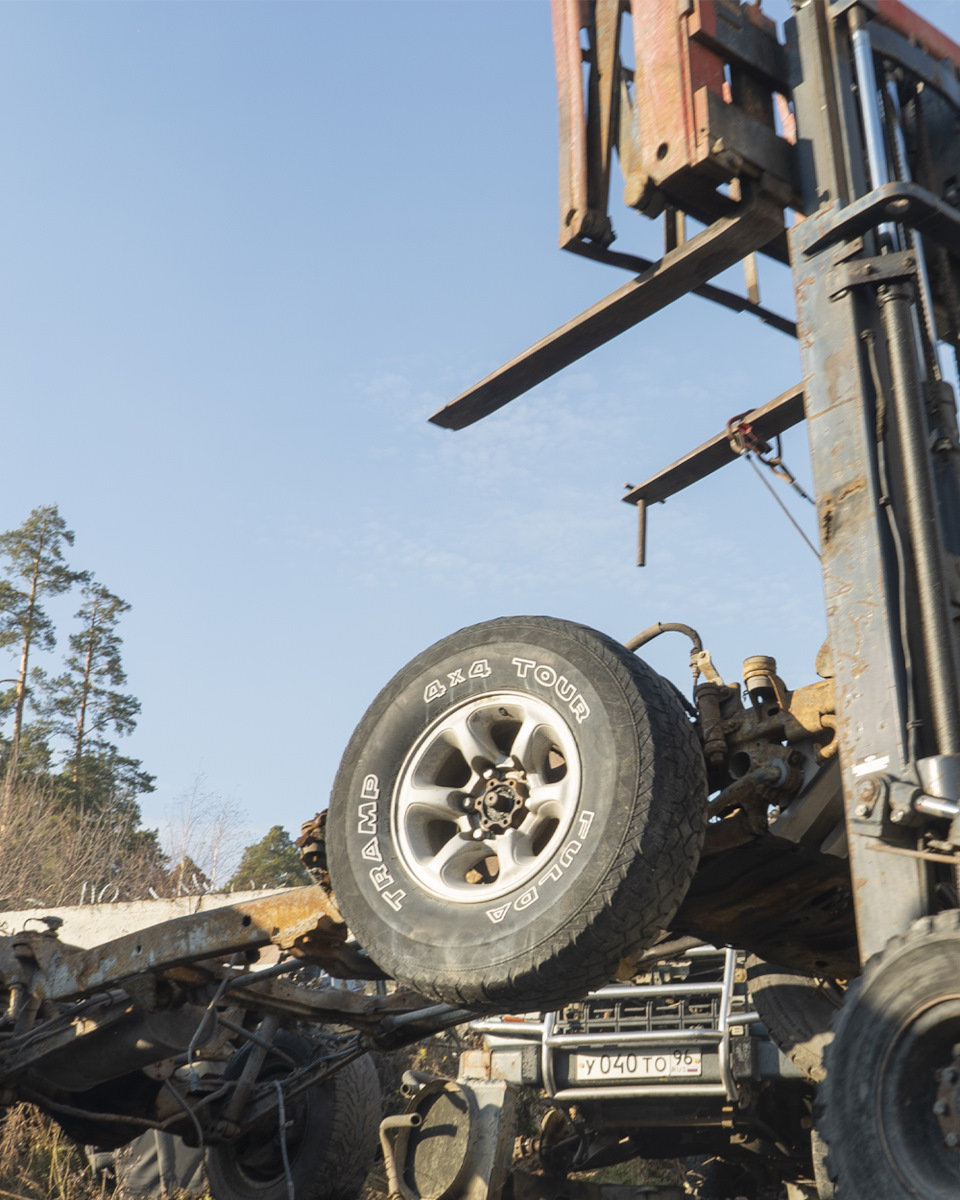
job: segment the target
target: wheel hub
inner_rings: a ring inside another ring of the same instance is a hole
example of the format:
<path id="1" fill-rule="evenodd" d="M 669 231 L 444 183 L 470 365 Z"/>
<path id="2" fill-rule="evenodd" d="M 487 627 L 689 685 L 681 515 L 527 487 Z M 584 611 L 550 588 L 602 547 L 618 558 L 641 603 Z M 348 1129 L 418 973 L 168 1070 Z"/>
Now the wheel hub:
<path id="1" fill-rule="evenodd" d="M 960 1044 L 953 1045 L 953 1058 L 950 1065 L 937 1072 L 938 1088 L 933 1108 L 942 1132 L 945 1147 L 952 1149 L 960 1149 Z"/>
<path id="2" fill-rule="evenodd" d="M 473 807 L 479 816 L 479 830 L 484 833 L 501 831 L 519 827 L 526 815 L 525 802 L 529 794 L 529 786 L 521 765 L 512 757 L 507 761 L 515 767 L 507 772 L 506 767 L 486 770 L 484 774 L 486 781 L 483 791 L 473 802 Z"/>

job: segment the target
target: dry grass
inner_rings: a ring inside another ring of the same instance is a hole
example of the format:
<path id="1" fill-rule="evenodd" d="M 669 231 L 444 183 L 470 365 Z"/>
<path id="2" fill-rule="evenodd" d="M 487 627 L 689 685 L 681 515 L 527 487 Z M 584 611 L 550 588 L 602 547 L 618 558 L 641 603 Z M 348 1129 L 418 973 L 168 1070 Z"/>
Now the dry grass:
<path id="1" fill-rule="evenodd" d="M 114 1189 L 112 1179 L 97 1176 L 88 1164 L 85 1154 L 53 1121 L 28 1104 L 19 1104 L 7 1110 L 0 1131 L 0 1200 L 105 1200 L 109 1196 L 122 1200 L 123 1192 Z M 167 1194 L 170 1200 L 211 1200 L 208 1192 L 201 1197 L 177 1190 Z"/>
<path id="2" fill-rule="evenodd" d="M 0 1133 L 0 1195 L 25 1197 L 29 1200 L 96 1200 L 101 1194 L 100 1184 L 93 1176 L 81 1151 L 60 1129 L 55 1123 L 28 1104 L 19 1104 L 7 1110 Z"/>

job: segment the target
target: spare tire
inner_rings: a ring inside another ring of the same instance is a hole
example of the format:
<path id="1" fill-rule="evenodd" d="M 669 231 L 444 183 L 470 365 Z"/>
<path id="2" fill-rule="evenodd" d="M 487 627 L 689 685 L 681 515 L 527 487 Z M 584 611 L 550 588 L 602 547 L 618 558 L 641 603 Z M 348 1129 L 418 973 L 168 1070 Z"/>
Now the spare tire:
<path id="1" fill-rule="evenodd" d="M 350 929 L 381 968 L 399 981 L 441 1001 L 491 1011 L 555 1007 L 609 981 L 621 961 L 649 945 L 671 921 L 696 868 L 706 822 L 706 776 L 699 742 L 674 687 L 612 639 L 584 626 L 545 617 L 501 618 L 462 630 L 438 642 L 399 672 L 374 701 L 350 741 L 334 784 L 327 821 L 328 863 L 337 900 Z"/>

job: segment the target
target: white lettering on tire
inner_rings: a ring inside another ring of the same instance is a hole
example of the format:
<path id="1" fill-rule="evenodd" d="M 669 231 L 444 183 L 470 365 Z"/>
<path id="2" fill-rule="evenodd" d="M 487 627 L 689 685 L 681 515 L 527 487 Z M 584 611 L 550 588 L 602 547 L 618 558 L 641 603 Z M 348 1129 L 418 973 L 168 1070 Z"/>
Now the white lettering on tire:
<path id="1" fill-rule="evenodd" d="M 571 840 L 564 849 L 561 854 L 559 864 L 563 869 L 567 868 L 575 855 L 579 852 L 582 847 L 581 843 L 575 840 Z"/>
<path id="2" fill-rule="evenodd" d="M 502 922 L 511 908 L 520 912 L 541 900 L 540 889 L 550 882 L 559 882 L 564 872 L 582 848 L 582 842 L 574 838 L 566 844 L 556 860 L 545 874 L 538 879 L 536 884 L 523 893 L 516 901 L 487 910 L 487 916 L 495 924 Z M 587 811 L 580 816 L 580 837 L 585 838 L 593 822 L 596 813 Z"/>
<path id="3" fill-rule="evenodd" d="M 381 897 L 396 911 L 400 911 L 406 892 L 399 888 L 389 893 L 385 889 L 396 881 L 383 861 L 377 834 L 377 801 L 380 793 L 378 776 L 371 774 L 364 778 L 361 789 L 361 798 L 368 801 L 358 806 L 358 834 L 371 837 L 360 849 L 361 858 L 378 864 L 367 873 Z"/>
<path id="4" fill-rule="evenodd" d="M 463 683 L 468 679 L 485 678 L 492 673 L 487 659 L 480 659 L 472 662 L 469 667 L 459 667 L 447 674 L 450 690 Z M 441 698 L 447 693 L 448 689 L 439 679 L 435 679 L 426 685 L 424 692 L 424 702 L 428 703 Z"/>
<path id="5" fill-rule="evenodd" d="M 563 676 L 559 676 L 556 682 L 555 687 L 558 696 L 565 702 L 569 704 L 574 698 L 576 694 L 576 687 Z"/>
<path id="6" fill-rule="evenodd" d="M 558 674 L 550 664 L 538 663 L 534 660 L 515 657 L 511 662 L 516 666 L 518 679 L 528 679 L 532 668 L 532 678 L 543 687 L 555 691 L 560 700 L 567 704 L 578 724 L 582 724 L 590 715 L 590 708 L 582 695 L 566 677 Z"/>
<path id="7" fill-rule="evenodd" d="M 383 900 L 391 906 L 396 911 L 400 912 L 402 905 L 402 901 L 406 894 L 404 890 L 398 888 L 393 892 L 381 892 Z"/>
<path id="8" fill-rule="evenodd" d="M 369 871 L 369 875 L 372 881 L 379 892 L 380 892 L 395 881 L 385 864 L 381 864 L 380 866 L 373 868 Z"/>

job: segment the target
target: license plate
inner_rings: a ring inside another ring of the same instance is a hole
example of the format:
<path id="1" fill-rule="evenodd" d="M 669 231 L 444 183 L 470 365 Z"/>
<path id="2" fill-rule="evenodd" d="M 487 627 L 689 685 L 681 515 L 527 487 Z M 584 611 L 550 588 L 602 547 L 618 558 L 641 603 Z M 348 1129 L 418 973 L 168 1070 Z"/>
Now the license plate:
<path id="1" fill-rule="evenodd" d="M 631 1080 L 657 1078 L 700 1076 L 702 1071 L 701 1051 L 674 1051 L 649 1053 L 639 1052 L 581 1053 L 574 1054 L 573 1077 L 577 1082 L 593 1082 L 611 1080 Z"/>

